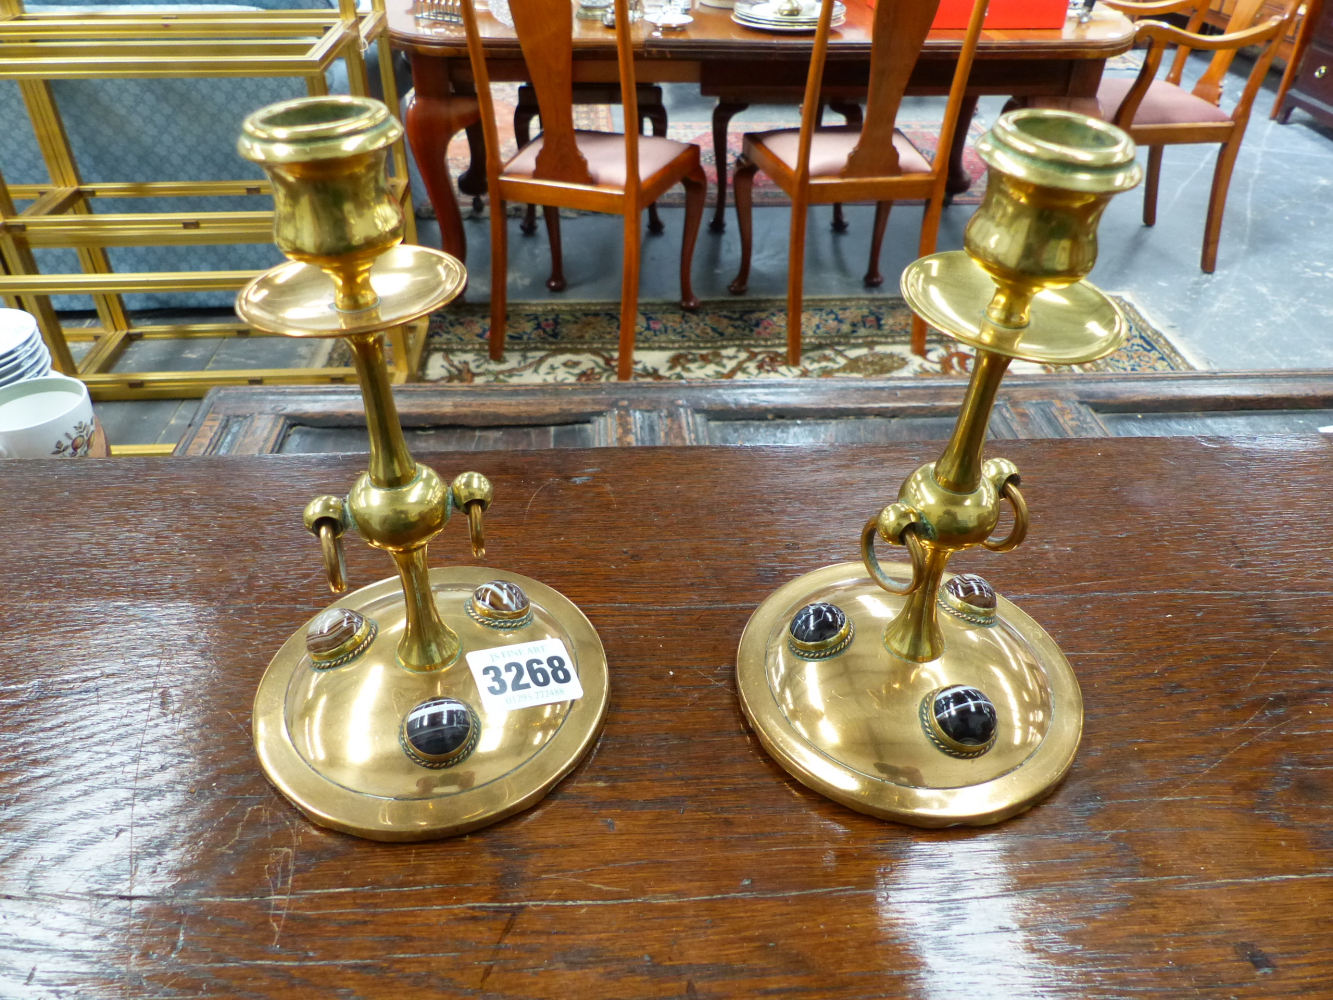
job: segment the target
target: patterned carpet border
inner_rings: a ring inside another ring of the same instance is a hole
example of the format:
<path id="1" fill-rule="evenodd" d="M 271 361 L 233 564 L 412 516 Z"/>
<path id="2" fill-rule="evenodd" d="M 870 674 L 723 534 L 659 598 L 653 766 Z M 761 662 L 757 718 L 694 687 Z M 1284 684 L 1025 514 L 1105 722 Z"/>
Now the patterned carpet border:
<path id="1" fill-rule="evenodd" d="M 804 350 L 801 366 L 789 366 L 785 357 L 785 302 L 773 300 L 739 299 L 705 303 L 693 314 L 669 303 L 642 303 L 636 335 L 634 378 L 652 380 L 833 377 L 904 377 L 960 375 L 970 371 L 971 352 L 933 330 L 925 359 L 909 352 L 911 313 L 900 297 L 807 299 L 803 316 Z M 432 316 L 423 374 L 430 381 L 512 383 L 611 381 L 615 378 L 619 313 L 616 303 L 511 303 L 505 358 L 495 363 L 486 355 L 487 305 L 462 303 Z M 1125 312 L 1132 332 L 1125 346 L 1107 358 L 1072 370 L 1091 372 L 1183 371 L 1195 368 L 1126 298 L 1112 296 Z M 1037 372 L 1069 370 L 1015 361 L 1013 371 Z"/>

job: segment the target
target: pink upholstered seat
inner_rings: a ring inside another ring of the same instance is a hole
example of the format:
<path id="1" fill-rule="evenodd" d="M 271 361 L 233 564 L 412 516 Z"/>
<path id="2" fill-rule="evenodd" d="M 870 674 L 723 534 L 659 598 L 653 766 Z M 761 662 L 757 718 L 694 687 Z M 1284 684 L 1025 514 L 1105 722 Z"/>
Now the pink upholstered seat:
<path id="1" fill-rule="evenodd" d="M 1225 122 L 1231 120 L 1229 115 L 1217 106 L 1165 81 L 1153 80 L 1134 117 L 1133 125 L 1141 126 Z M 1135 80 L 1131 78 L 1102 78 L 1097 95 L 1102 117 L 1108 121 L 1112 121 Z"/>
<path id="2" fill-rule="evenodd" d="M 811 178 L 839 176 L 853 150 L 861 139 L 860 128 L 831 127 L 818 129 L 813 133 L 810 160 L 810 174 Z M 748 141 L 761 143 L 792 170 L 796 169 L 799 145 L 799 129 L 784 129 L 745 135 Z M 898 153 L 900 168 L 903 174 L 930 173 L 930 164 L 915 148 L 901 131 L 895 129 L 894 146 Z"/>
<path id="3" fill-rule="evenodd" d="M 588 169 L 596 185 L 623 189 L 626 183 L 625 140 L 623 134 L 588 131 L 575 131 L 575 137 L 580 151 L 587 161 Z M 664 168 L 689 150 L 698 148 L 690 144 L 659 137 L 639 136 L 639 176 L 643 181 Z M 501 169 L 501 176 L 508 179 L 533 177 L 537 156 L 543 145 L 543 137 L 539 136 L 512 159 Z"/>
<path id="4" fill-rule="evenodd" d="M 934 253 L 941 214 L 947 198 L 947 176 L 955 128 L 966 134 L 967 123 L 958 119 L 966 102 L 966 85 L 982 28 L 987 0 L 962 0 L 971 13 L 953 71 L 938 137 L 939 155 L 930 163 L 896 127 L 904 92 L 929 33 L 934 0 L 874 0 L 872 23 L 863 18 L 861 31 L 870 26 L 870 81 L 864 115 L 848 115 L 862 124 L 830 128 L 819 128 L 820 109 L 833 98 L 825 89 L 825 64 L 829 43 L 828 27 L 815 34 L 804 91 L 800 128 L 748 133 L 733 177 L 742 248 L 740 266 L 728 290 L 737 295 L 747 292 L 753 251 L 753 185 L 760 170 L 792 200 L 787 247 L 787 363 L 801 365 L 803 280 L 809 205 L 833 205 L 833 231 L 846 231 L 843 203 L 874 203 L 868 266 L 862 281 L 870 288 L 884 283 L 878 262 L 893 204 L 911 200 L 925 201 L 920 224 L 919 255 Z M 911 349 L 924 357 L 926 351 L 926 324 L 918 317 L 912 324 Z M 831 16 L 834 0 L 821 0 L 821 19 Z M 752 83 L 756 91 L 771 83 L 758 71 Z M 808 144 L 807 157 L 800 157 L 803 137 Z"/>

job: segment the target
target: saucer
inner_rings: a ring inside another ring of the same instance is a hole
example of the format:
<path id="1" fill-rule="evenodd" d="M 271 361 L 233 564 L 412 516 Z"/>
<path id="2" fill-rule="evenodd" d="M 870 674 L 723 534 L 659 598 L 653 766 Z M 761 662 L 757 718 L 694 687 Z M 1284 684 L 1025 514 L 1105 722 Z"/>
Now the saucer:
<path id="1" fill-rule="evenodd" d="M 814 33 L 817 29 L 817 22 L 794 21 L 789 19 L 781 21 L 760 20 L 743 16 L 733 11 L 732 20 L 740 25 L 762 31 L 768 31 L 778 33 Z M 835 16 L 830 23 L 830 28 L 837 28 L 845 22 L 845 16 Z"/>
<path id="2" fill-rule="evenodd" d="M 672 12 L 664 12 L 645 17 L 645 20 L 664 30 L 683 30 L 694 21 L 693 16 Z"/>

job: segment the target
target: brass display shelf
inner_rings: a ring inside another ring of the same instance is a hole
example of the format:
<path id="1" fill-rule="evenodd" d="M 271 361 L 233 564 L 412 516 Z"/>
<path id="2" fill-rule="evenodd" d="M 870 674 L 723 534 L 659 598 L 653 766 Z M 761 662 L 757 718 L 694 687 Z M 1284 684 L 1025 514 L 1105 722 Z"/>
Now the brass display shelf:
<path id="1" fill-rule="evenodd" d="M 370 91 L 363 51 L 371 44 L 380 44 L 379 68 L 386 104 L 396 112 L 399 99 L 386 44 L 384 0 L 374 0 L 370 12 L 358 13 L 354 0 L 340 0 L 337 10 L 164 14 L 36 13 L 25 11 L 20 0 L 0 0 L 0 79 L 14 79 L 20 88 L 51 183 L 8 185 L 0 174 L 0 294 L 8 304 L 34 313 L 58 370 L 85 380 L 96 400 L 197 397 L 216 385 L 338 384 L 355 380 L 353 367 L 332 367 L 181 371 L 113 371 L 122 354 L 135 340 L 268 336 L 241 323 L 136 324 L 124 306 L 122 294 L 157 291 L 237 291 L 259 271 L 113 272 L 105 251 L 108 247 L 267 244 L 272 240 L 273 211 L 95 213 L 93 199 L 272 195 L 268 180 L 169 181 L 88 183 L 81 176 L 48 81 L 59 79 L 264 77 L 302 77 L 311 96 L 327 94 L 326 70 L 345 59 L 351 93 L 365 97 Z M 392 382 L 405 383 L 417 373 L 428 329 L 425 319 L 390 332 Z M 50 303 L 53 294 L 92 295 L 99 325 L 65 329 Z M 405 146 L 400 139 L 392 149 L 391 191 L 405 211 L 407 242 L 416 242 Z M 77 251 L 81 273 L 40 274 L 32 249 L 67 248 Z M 92 341 L 93 347 L 76 362 L 68 344 Z M 14 202 L 31 201 L 21 212 Z"/>

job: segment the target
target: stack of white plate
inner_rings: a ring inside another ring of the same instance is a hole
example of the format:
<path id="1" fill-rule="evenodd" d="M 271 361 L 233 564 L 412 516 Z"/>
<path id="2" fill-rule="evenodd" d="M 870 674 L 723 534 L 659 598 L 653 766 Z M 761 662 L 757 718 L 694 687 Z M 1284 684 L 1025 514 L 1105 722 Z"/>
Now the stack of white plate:
<path id="1" fill-rule="evenodd" d="M 35 318 L 30 314 L 23 311 L 11 309 L 0 309 L 0 387 L 49 374 L 51 370 L 51 357 L 39 334 Z"/>
<path id="2" fill-rule="evenodd" d="M 780 13 L 790 6 L 790 0 L 762 0 L 762 2 L 748 4 L 740 3 L 733 9 L 732 18 L 735 22 L 757 30 L 785 33 L 803 33 L 814 32 L 817 28 L 821 5 L 817 0 L 801 0 L 799 13 Z M 830 26 L 837 27 L 845 21 L 846 8 L 843 2 L 835 2 Z"/>

